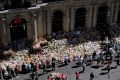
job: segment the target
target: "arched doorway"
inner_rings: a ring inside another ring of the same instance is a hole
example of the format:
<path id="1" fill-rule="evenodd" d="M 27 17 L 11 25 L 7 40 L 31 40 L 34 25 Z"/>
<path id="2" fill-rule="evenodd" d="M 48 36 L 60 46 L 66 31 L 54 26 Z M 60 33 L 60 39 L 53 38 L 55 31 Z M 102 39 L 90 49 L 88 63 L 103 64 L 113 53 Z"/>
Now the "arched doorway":
<path id="1" fill-rule="evenodd" d="M 16 41 L 18 40 L 27 38 L 27 31 L 26 20 L 22 18 L 17 17 L 11 21 L 9 25 L 10 32 L 11 36 L 11 42 Z"/>
<path id="2" fill-rule="evenodd" d="M 109 16 L 108 11 L 108 6 L 107 5 L 103 5 L 98 8 L 97 17 L 97 23 L 96 28 L 99 32 L 101 36 L 102 39 L 105 39 L 105 35 L 106 36 L 110 37 L 108 26 L 109 26 L 108 19 L 108 14 Z"/>
<path id="3" fill-rule="evenodd" d="M 62 33 L 63 31 L 63 17 L 64 13 L 62 11 L 58 10 L 59 11 L 55 11 L 53 14 L 52 19 L 52 33 Z"/>
<path id="4" fill-rule="evenodd" d="M 85 28 L 86 15 L 86 8 L 78 8 L 75 13 L 75 31 L 83 31 Z"/>

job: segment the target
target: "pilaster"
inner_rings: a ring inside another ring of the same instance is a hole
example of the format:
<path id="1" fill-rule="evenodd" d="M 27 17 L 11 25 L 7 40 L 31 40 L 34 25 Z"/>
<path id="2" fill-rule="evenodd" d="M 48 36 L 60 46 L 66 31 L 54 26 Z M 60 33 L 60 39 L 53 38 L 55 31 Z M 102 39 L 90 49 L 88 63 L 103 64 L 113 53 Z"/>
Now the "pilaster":
<path id="1" fill-rule="evenodd" d="M 2 26 L 1 36 L 2 36 L 1 40 L 3 45 L 6 46 L 8 45 L 8 41 L 7 37 L 8 39 L 7 35 L 7 31 L 6 18 L 4 16 L 2 19 L 1 28 Z"/>
<path id="2" fill-rule="evenodd" d="M 27 23 L 27 36 L 28 40 L 33 40 L 34 38 L 34 28 L 33 30 L 34 25 L 31 24 L 33 23 Z"/>
<path id="3" fill-rule="evenodd" d="M 118 2 L 117 1 L 116 5 L 114 17 L 113 23 L 116 23 L 117 21 L 118 14 L 119 10 L 119 7 L 120 3 Z"/>
<path id="4" fill-rule="evenodd" d="M 69 8 L 67 9 L 66 9 L 63 22 L 63 27 L 65 28 L 63 28 L 65 32 L 69 32 L 69 28 L 70 24 L 69 21 L 70 23 L 70 17 L 69 19 L 70 15 L 69 10 L 70 12 Z"/>
<path id="5" fill-rule="evenodd" d="M 34 19 L 34 41 L 37 41 L 38 39 L 38 37 L 37 32 L 38 34 L 37 29 L 37 16 L 36 12 L 33 13 Z"/>
<path id="6" fill-rule="evenodd" d="M 70 31 L 74 31 L 75 23 L 75 16 L 74 13 L 75 15 L 74 8 L 71 8 L 70 15 Z"/>
<path id="7" fill-rule="evenodd" d="M 115 5 L 115 3 L 112 3 L 110 7 L 110 14 L 109 19 L 109 23 L 112 24 L 114 17 Z"/>
<path id="8" fill-rule="evenodd" d="M 94 5 L 93 8 L 93 18 L 92 23 L 92 27 L 95 28 L 97 23 L 97 5 Z"/>
<path id="9" fill-rule="evenodd" d="M 42 16 L 42 12 L 39 12 L 38 15 L 38 37 L 43 37 L 43 27 Z"/>
<path id="10" fill-rule="evenodd" d="M 49 9 L 47 12 L 47 35 L 51 35 L 52 31 L 51 22 L 51 14 Z"/>
<path id="11" fill-rule="evenodd" d="M 86 16 L 86 29 L 89 31 L 91 29 L 92 25 L 92 6 L 89 6 Z"/>

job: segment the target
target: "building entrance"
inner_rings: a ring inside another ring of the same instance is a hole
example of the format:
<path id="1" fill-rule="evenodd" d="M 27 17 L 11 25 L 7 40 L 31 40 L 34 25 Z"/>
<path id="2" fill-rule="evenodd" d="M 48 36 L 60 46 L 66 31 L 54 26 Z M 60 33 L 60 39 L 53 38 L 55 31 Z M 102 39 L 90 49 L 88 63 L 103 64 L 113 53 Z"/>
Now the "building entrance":
<path id="1" fill-rule="evenodd" d="M 78 8 L 75 13 L 75 31 L 83 31 L 85 28 L 86 14 L 86 8 L 82 7 L 84 8 Z"/>
<path id="2" fill-rule="evenodd" d="M 53 14 L 52 21 L 52 33 L 62 33 L 63 31 L 63 19 L 64 13 L 63 12 L 58 10 L 59 11 L 55 11 Z"/>
<path id="3" fill-rule="evenodd" d="M 27 33 L 26 20 L 22 18 L 16 18 L 12 20 L 9 25 L 11 38 L 11 42 L 16 41 L 27 38 Z"/>
<path id="4" fill-rule="evenodd" d="M 108 27 L 109 27 L 108 18 L 109 15 L 108 10 L 108 6 L 107 5 L 103 5 L 99 7 L 98 10 L 97 19 L 97 23 L 96 27 L 99 32 L 101 36 L 102 41 L 103 40 L 103 38 L 104 40 L 107 35 L 110 39 L 110 35 Z"/>

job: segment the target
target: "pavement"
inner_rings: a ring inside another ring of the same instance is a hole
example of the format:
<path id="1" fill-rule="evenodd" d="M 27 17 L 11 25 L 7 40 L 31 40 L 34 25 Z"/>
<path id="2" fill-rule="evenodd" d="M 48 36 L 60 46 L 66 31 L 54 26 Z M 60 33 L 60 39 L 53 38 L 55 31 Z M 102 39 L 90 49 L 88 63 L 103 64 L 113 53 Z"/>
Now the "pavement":
<path id="1" fill-rule="evenodd" d="M 84 72 L 85 73 L 80 73 L 80 80 L 90 80 L 90 73 L 93 72 L 95 76 L 94 79 L 95 80 L 120 80 L 120 67 L 119 65 L 116 69 L 115 67 L 116 63 L 114 62 L 112 62 L 112 65 L 111 65 L 113 69 L 111 70 L 109 74 L 105 73 L 107 72 L 105 69 L 107 65 L 101 66 L 103 67 L 95 68 L 96 64 L 96 62 L 95 62 L 91 65 L 87 66 Z M 76 72 L 81 71 L 82 71 L 82 67 L 77 67 L 75 62 L 72 62 L 68 65 L 60 67 L 56 67 L 56 70 L 54 71 L 49 72 L 43 75 L 42 72 L 42 70 L 40 70 L 39 75 L 40 73 L 39 78 L 38 80 L 47 80 L 47 76 L 51 74 L 49 73 L 56 72 L 64 73 L 66 76 L 67 74 L 68 80 L 75 80 L 75 72 L 78 71 Z M 14 80 L 29 80 L 29 74 L 20 74 L 20 75 L 14 78 Z M 49 71 L 52 69 L 48 69 Z"/>

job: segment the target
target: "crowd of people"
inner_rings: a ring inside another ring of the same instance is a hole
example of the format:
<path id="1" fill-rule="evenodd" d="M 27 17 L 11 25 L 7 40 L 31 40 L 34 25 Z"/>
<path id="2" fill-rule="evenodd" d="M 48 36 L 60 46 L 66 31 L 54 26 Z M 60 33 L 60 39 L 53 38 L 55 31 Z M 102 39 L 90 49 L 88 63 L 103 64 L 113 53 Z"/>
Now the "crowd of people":
<path id="1" fill-rule="evenodd" d="M 91 64 L 95 61 L 97 61 L 97 64 L 96 64 L 98 67 L 104 65 L 104 63 L 107 59 L 108 63 L 108 67 L 107 68 L 109 73 L 110 69 L 110 65 L 112 60 L 117 56 L 116 65 L 116 67 L 119 63 L 119 57 L 120 53 L 119 49 L 120 38 L 115 37 L 114 39 L 110 41 L 107 38 L 103 43 L 100 39 L 98 32 L 94 32 L 88 33 L 77 31 L 78 32 L 66 33 L 60 37 L 55 37 L 58 39 L 53 39 L 49 41 L 48 41 L 45 39 L 39 39 L 38 42 L 34 42 L 31 46 L 31 42 L 30 42 L 25 39 L 26 40 L 21 40 L 17 42 L 15 42 L 10 46 L 11 48 L 10 50 L 4 51 L 1 48 L 0 52 L 4 54 L 8 54 L 12 53 L 11 57 L 9 59 L 5 60 L 1 60 L 0 65 L 0 78 L 12 78 L 22 73 L 22 74 L 31 73 L 31 78 L 35 78 L 38 79 L 38 75 L 41 70 L 43 71 L 43 74 L 46 73 L 48 68 L 53 68 L 50 70 L 55 71 L 56 67 L 57 64 L 64 65 L 62 64 L 66 65 L 73 61 L 83 68 L 82 72 L 84 72 L 85 69 L 87 64 Z M 75 74 L 77 75 L 76 80 L 79 80 L 79 73 L 76 72 Z M 67 80 L 65 79 L 55 79 L 58 80 Z M 31 54 L 31 53 L 35 53 L 36 54 Z M 93 76 L 93 73 L 90 74 Z M 35 77 L 32 75 L 35 74 Z M 55 80 L 53 79 L 48 79 L 51 80 Z M 92 77 L 91 80 L 93 80 Z M 105 44 L 105 48 L 104 46 Z"/>

